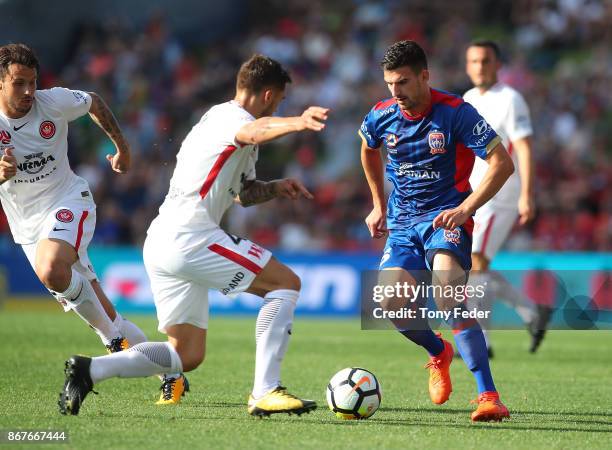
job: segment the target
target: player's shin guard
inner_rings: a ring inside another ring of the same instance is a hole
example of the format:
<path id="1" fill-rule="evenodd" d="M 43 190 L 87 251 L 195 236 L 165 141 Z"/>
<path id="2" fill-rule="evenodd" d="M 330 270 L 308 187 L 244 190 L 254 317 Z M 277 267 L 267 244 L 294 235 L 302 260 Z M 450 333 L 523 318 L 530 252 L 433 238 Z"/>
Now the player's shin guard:
<path id="1" fill-rule="evenodd" d="M 462 358 L 471 372 L 472 372 L 476 380 L 479 393 L 496 391 L 489 365 L 489 360 L 485 340 L 480 325 L 472 322 L 468 328 L 453 331 L 456 344 Z"/>
<path id="2" fill-rule="evenodd" d="M 92 358 L 90 369 L 90 373 L 94 384 L 106 379 L 114 377 L 132 378 L 133 377 L 144 377 L 166 373 L 171 373 L 182 372 L 182 363 L 180 357 L 172 345 L 167 342 L 145 342 L 132 347 L 128 350 L 104 356 Z"/>
<path id="3" fill-rule="evenodd" d="M 283 289 L 269 292 L 265 297 L 263 305 L 260 310 L 256 324 L 256 357 L 254 385 L 252 395 L 255 399 L 259 398 L 281 385 L 280 374 L 280 367 L 288 346 L 289 338 L 291 334 L 292 323 L 299 292 L 294 290 Z"/>
<path id="4" fill-rule="evenodd" d="M 127 339 L 130 345 L 133 346 L 143 342 L 147 342 L 147 337 L 140 328 L 130 321 L 124 318 L 117 312 L 115 319 L 113 322 L 123 337 Z"/>
<path id="5" fill-rule="evenodd" d="M 78 272 L 74 269 L 72 269 L 71 281 L 67 289 L 63 292 L 55 294 L 59 301 L 64 302 L 80 317 L 92 327 L 100 337 L 105 345 L 109 345 L 113 339 L 121 337 L 121 334 L 104 310 L 90 282 Z"/>

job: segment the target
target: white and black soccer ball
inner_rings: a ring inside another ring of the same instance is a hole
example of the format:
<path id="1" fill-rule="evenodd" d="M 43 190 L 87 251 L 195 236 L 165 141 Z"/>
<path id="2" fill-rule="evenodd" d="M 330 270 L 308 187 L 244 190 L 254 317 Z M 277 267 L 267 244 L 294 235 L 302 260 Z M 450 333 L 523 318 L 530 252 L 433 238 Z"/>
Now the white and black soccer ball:
<path id="1" fill-rule="evenodd" d="M 380 405 L 381 399 L 381 388 L 379 383 L 375 376 L 367 370 L 360 368 L 345 368 L 336 373 L 331 379 L 327 387 L 326 394 L 327 402 L 330 409 L 338 418 L 349 420 L 352 419 L 365 419 L 371 416 L 376 412 Z"/>

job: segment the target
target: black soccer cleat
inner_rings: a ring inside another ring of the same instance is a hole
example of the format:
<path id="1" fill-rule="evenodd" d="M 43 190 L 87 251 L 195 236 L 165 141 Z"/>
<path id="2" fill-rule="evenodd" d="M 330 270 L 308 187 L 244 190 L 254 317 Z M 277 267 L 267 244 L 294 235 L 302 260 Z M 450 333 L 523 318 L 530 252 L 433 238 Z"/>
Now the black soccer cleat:
<path id="1" fill-rule="evenodd" d="M 109 344 L 105 346 L 107 350 L 108 353 L 110 354 L 118 352 L 125 350 L 129 348 L 129 343 L 127 339 L 122 337 L 120 337 L 113 339 Z"/>
<path id="2" fill-rule="evenodd" d="M 82 403 L 89 392 L 98 393 L 93 390 L 93 383 L 90 374 L 91 357 L 76 355 L 69 358 L 65 363 L 65 381 L 63 389 L 59 396 L 58 406 L 61 414 L 68 415 L 78 415 Z"/>
<path id="3" fill-rule="evenodd" d="M 537 305 L 536 310 L 536 314 L 534 320 L 528 324 L 528 331 L 531 336 L 531 342 L 529 350 L 530 353 L 535 353 L 539 347 L 545 335 L 547 327 L 553 312 L 553 308 L 541 305 Z"/>

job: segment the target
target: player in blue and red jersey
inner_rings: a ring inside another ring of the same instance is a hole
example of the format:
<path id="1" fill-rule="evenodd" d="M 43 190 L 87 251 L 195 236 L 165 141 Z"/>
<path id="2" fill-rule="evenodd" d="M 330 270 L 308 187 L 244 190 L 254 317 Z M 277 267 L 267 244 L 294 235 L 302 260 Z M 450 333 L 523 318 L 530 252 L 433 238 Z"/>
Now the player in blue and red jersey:
<path id="1" fill-rule="evenodd" d="M 380 265 L 380 279 L 386 284 L 404 283 L 415 284 L 421 279 L 420 271 L 431 271 L 436 284 L 455 287 L 464 285 L 471 266 L 471 250 L 472 214 L 499 190 L 514 170 L 513 163 L 496 133 L 474 108 L 459 97 L 429 87 L 429 75 L 426 56 L 421 47 L 413 41 L 399 41 L 388 48 L 381 63 L 385 81 L 392 95 L 390 99 L 379 102 L 366 116 L 360 129 L 362 140 L 361 159 L 373 199 L 374 208 L 365 220 L 373 238 L 389 237 Z M 480 327 L 475 319 L 452 320 L 456 344 L 464 360 L 476 378 L 479 393 L 477 409 L 471 414 L 474 421 L 500 420 L 509 417 L 508 409 L 502 404 L 492 379 L 484 338 Z M 454 352 L 451 344 L 432 331 L 425 320 L 409 322 L 407 326 L 393 321 L 403 335 L 428 351 L 431 360 L 426 367 L 430 369 L 429 390 L 432 401 L 437 404 L 446 403 L 452 390 L 449 368 Z M 473 193 L 468 180 L 476 157 L 480 157 L 489 164 L 487 174 Z M 380 150 L 384 142 L 387 152 L 386 176 L 394 187 L 389 199 L 385 203 L 383 165 Z M 386 309 L 390 305 L 400 298 L 386 298 Z M 436 298 L 439 309 L 443 300 Z"/>

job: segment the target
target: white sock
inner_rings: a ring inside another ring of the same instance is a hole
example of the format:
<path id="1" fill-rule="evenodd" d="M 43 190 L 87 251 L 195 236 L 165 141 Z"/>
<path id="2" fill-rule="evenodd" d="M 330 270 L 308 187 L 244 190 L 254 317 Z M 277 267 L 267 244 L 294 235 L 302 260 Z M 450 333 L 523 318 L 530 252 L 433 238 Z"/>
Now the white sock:
<path id="1" fill-rule="evenodd" d="M 468 282 L 470 286 L 474 286 L 475 292 L 483 292 L 482 297 L 475 295 L 471 296 L 467 301 L 467 305 L 469 309 L 477 308 L 479 311 L 488 312 L 492 312 L 494 303 L 494 291 L 491 286 L 491 280 L 488 272 L 479 271 L 470 273 Z M 491 314 L 488 314 L 489 318 L 479 318 L 478 321 L 483 331 L 490 328 Z M 489 345 L 487 340 L 487 347 Z M 485 341 L 487 339 L 485 335 Z"/>
<path id="2" fill-rule="evenodd" d="M 124 338 L 128 340 L 130 346 L 134 346 L 140 343 L 147 341 L 147 337 L 139 327 L 132 322 L 122 317 L 117 311 L 115 320 L 113 322 L 116 327 Z"/>
<path id="3" fill-rule="evenodd" d="M 63 292 L 57 294 L 57 296 L 64 300 L 76 314 L 89 324 L 100 337 L 103 343 L 107 346 L 114 339 L 122 336 L 120 332 L 107 315 L 89 281 L 73 268 L 72 270 L 71 280 L 67 289 Z"/>
<path id="4" fill-rule="evenodd" d="M 280 367 L 288 346 L 294 312 L 299 292 L 294 290 L 284 289 L 269 292 L 265 297 L 256 322 L 256 356 L 254 385 L 252 393 L 254 398 L 259 398 L 280 385 Z"/>
<path id="5" fill-rule="evenodd" d="M 147 342 L 148 340 L 146 336 L 142 330 L 136 325 L 132 322 L 122 317 L 117 311 L 114 323 L 117 327 L 123 336 L 128 340 L 130 347 L 132 347 L 143 342 Z M 160 375 L 160 379 L 167 378 L 179 378 L 181 374 L 180 372 L 178 373 L 173 373 Z"/>
<path id="6" fill-rule="evenodd" d="M 518 291 L 498 272 L 492 271 L 490 274 L 490 287 L 493 292 L 494 296 L 515 309 L 523 321 L 527 324 L 534 320 L 536 313 L 534 304 L 527 299 Z"/>
<path id="7" fill-rule="evenodd" d="M 90 369 L 90 374 L 94 384 L 109 378 L 116 377 L 128 378 L 139 377 L 144 377 L 162 374 L 168 372 L 182 372 L 182 363 L 178 354 L 172 345 L 167 342 L 147 342 L 136 345 L 125 351 L 119 352 L 104 356 L 92 358 Z"/>

